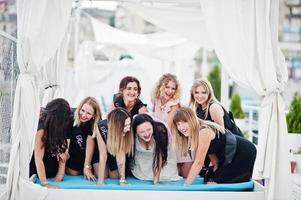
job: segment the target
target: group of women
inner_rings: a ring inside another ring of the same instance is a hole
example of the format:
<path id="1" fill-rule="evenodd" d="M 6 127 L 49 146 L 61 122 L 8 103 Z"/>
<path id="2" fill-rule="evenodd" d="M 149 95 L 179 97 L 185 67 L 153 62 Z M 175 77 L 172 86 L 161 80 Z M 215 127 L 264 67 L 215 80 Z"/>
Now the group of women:
<path id="1" fill-rule="evenodd" d="M 139 98 L 141 87 L 138 79 L 130 76 L 125 77 L 121 80 L 118 93 L 113 97 L 113 101 L 106 119 L 102 119 L 101 111 L 97 100 L 92 97 L 85 98 L 74 111 L 65 99 L 55 99 L 48 103 L 41 111 L 38 128 L 35 138 L 34 152 L 30 165 L 30 175 L 37 174 L 43 186 L 50 188 L 56 188 L 47 182 L 47 178 L 53 177 L 53 181 L 62 181 L 65 174 L 72 175 L 82 174 L 89 180 L 95 181 L 99 184 L 105 184 L 105 178 L 119 179 L 121 185 L 126 184 L 126 177 L 133 176 L 142 180 L 152 180 L 155 185 L 165 180 L 177 180 L 185 178 L 185 185 L 191 185 L 196 177 L 203 176 L 206 183 L 234 183 L 250 181 L 256 156 L 256 148 L 252 143 L 240 136 L 235 135 L 228 130 L 231 124 L 228 112 L 216 99 L 210 83 L 205 79 L 196 80 L 191 89 L 189 107 L 181 106 L 180 101 L 181 91 L 179 82 L 176 76 L 168 73 L 163 75 L 156 84 L 152 93 L 152 111 L 148 110 L 146 105 Z"/>

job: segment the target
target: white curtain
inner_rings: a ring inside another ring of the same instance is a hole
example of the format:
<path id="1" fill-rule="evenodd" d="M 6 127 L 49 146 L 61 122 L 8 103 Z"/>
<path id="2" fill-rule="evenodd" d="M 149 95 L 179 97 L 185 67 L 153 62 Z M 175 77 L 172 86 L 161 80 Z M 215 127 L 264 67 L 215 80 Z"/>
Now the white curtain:
<path id="1" fill-rule="evenodd" d="M 67 62 L 67 52 L 68 44 L 70 37 L 70 25 L 67 31 L 63 40 L 61 46 L 55 53 L 54 57 L 49 60 L 42 70 L 43 72 L 42 81 L 44 82 L 43 86 L 44 92 L 42 103 L 42 106 L 46 106 L 48 102 L 55 98 L 61 97 L 62 99 L 64 96 L 64 92 L 65 74 Z"/>
<path id="2" fill-rule="evenodd" d="M 9 166 L 7 184 L 7 199 L 24 199 L 24 193 L 29 192 L 24 189 L 24 184 L 29 176 L 29 163 L 32 151 L 34 135 L 36 131 L 38 120 L 40 105 L 36 82 L 35 81 L 35 75 L 48 60 L 53 57 L 56 51 L 60 46 L 66 30 L 71 9 L 72 0 L 46 0 L 42 1 L 34 0 L 17 0 L 17 6 L 18 28 L 17 55 L 18 63 L 20 71 L 15 92 L 14 107 L 12 123 L 12 143 Z M 39 190 L 36 195 L 33 193 L 32 199 L 40 199 L 44 197 Z M 39 188 L 38 185 L 33 188 Z"/>
<path id="3" fill-rule="evenodd" d="M 122 2 L 121 6 L 133 13 L 158 26 L 163 29 L 172 33 L 175 33 L 194 42 L 194 43 L 198 45 L 211 50 L 212 46 L 210 39 L 208 36 L 208 32 L 205 27 L 205 23 L 202 14 L 200 6 L 191 6 L 179 5 L 175 6 L 171 4 L 164 5 L 160 4 L 153 4 L 150 6 L 134 3 Z"/>
<path id="4" fill-rule="evenodd" d="M 167 60 L 172 61 L 176 60 L 185 59 L 189 57 L 193 57 L 196 52 L 201 46 L 191 41 L 186 38 L 180 37 L 174 33 L 165 32 L 161 32 L 149 34 L 140 34 L 128 32 L 112 27 L 92 17 L 90 17 L 96 40 L 100 43 L 105 45 L 104 52 L 108 45 L 113 45 L 122 48 L 127 51 L 133 56 L 136 54 L 144 55 L 144 56 L 167 61 Z M 175 55 L 175 51 L 181 51 L 181 53 Z M 116 47 L 113 51 L 116 52 Z"/>
<path id="5" fill-rule="evenodd" d="M 264 178 L 267 180 L 266 191 L 266 199 L 272 200 L 279 199 L 290 199 L 291 195 L 290 186 L 290 177 L 287 142 L 287 131 L 285 119 L 284 107 L 285 107 L 282 95 L 283 88 L 287 80 L 287 72 L 284 58 L 278 46 L 278 20 L 279 0 L 273 0 L 269 1 L 255 0 L 246 1 L 234 0 L 223 1 L 215 0 L 201 0 L 201 5 L 206 27 L 211 36 L 211 40 L 217 55 L 223 66 L 231 78 L 238 83 L 253 89 L 262 97 L 261 110 L 260 108 L 259 139 L 256 166 L 254 170 L 254 178 Z"/>

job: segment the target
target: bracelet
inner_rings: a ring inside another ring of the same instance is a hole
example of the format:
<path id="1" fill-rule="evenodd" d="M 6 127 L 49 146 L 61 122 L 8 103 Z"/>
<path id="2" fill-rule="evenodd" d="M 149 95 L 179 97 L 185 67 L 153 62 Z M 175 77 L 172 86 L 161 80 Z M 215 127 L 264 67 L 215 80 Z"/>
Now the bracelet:
<path id="1" fill-rule="evenodd" d="M 87 164 L 85 165 L 84 166 L 85 169 L 90 169 L 91 171 L 92 167 L 90 164 Z"/>
<path id="2" fill-rule="evenodd" d="M 48 185 L 48 181 L 41 181 L 41 185 L 44 186 Z"/>
<path id="3" fill-rule="evenodd" d="M 119 181 L 120 184 L 126 184 L 127 183 L 126 180 L 127 179 L 121 178 Z"/>

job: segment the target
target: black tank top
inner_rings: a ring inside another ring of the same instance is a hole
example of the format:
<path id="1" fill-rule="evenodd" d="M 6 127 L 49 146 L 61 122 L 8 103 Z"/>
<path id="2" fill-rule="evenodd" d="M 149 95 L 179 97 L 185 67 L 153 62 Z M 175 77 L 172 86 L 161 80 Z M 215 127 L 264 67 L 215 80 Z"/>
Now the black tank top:
<path id="1" fill-rule="evenodd" d="M 108 127 L 108 120 L 106 119 L 104 120 L 102 120 L 98 122 L 98 126 L 100 134 L 102 138 L 106 145 L 107 141 Z"/>
<path id="2" fill-rule="evenodd" d="M 130 112 L 130 113 L 132 117 L 137 114 L 139 114 L 139 109 L 144 106 L 145 106 L 146 108 L 147 104 L 145 104 L 139 99 L 137 99 L 135 104 L 131 111 Z M 124 104 L 123 97 L 121 96 L 116 96 L 116 98 L 114 98 L 114 105 L 117 109 L 117 107 L 121 107 L 126 109 L 125 102 Z"/>
<path id="3" fill-rule="evenodd" d="M 196 110 L 197 117 L 203 120 L 208 120 L 214 122 L 211 117 L 209 110 L 210 110 L 210 107 L 212 104 L 213 103 L 209 104 L 207 117 L 205 117 L 206 113 L 206 108 L 204 111 L 201 106 L 198 106 Z M 232 130 L 232 125 L 230 117 L 228 113 L 224 108 L 224 107 L 220 105 L 222 108 L 224 112 L 223 118 L 224 122 L 224 127 L 229 130 Z"/>

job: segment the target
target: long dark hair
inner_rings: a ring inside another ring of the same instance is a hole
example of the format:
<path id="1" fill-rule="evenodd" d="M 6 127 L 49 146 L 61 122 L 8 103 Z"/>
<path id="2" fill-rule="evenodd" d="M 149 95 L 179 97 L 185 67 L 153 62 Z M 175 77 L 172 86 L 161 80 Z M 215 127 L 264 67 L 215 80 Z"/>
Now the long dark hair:
<path id="1" fill-rule="evenodd" d="M 168 131 L 166 127 L 163 123 L 155 121 L 148 115 L 146 114 L 139 114 L 134 117 L 132 124 L 133 131 L 134 132 L 132 133 L 137 134 L 137 127 L 142 124 L 146 122 L 152 123 L 151 124 L 153 128 L 153 136 L 155 143 L 155 149 L 153 162 L 152 166 L 153 168 L 153 172 L 156 173 L 161 167 L 165 166 L 167 159 L 168 153 Z M 162 166 L 159 166 L 160 160 L 160 154 L 162 158 Z M 134 162 L 135 151 L 135 149 L 132 161 L 133 160 Z"/>
<path id="2" fill-rule="evenodd" d="M 53 100 L 46 105 L 46 108 L 41 111 L 40 119 L 41 119 L 43 124 L 45 134 L 44 135 L 42 139 L 42 143 L 43 142 L 46 149 L 50 152 L 57 155 L 58 154 L 63 153 L 66 151 L 67 147 L 67 142 L 65 133 L 67 130 L 71 125 L 71 109 L 68 102 L 65 99 L 59 98 Z"/>

